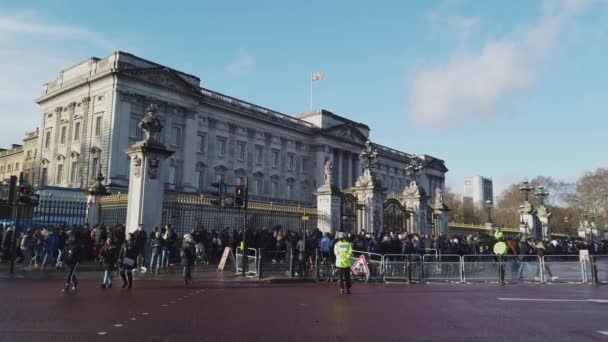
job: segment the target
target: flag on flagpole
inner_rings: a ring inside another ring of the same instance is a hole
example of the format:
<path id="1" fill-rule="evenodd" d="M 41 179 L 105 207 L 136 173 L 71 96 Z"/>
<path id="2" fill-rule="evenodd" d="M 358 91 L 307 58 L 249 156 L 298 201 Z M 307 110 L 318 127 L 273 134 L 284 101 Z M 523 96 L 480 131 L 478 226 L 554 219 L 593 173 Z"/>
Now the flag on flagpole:
<path id="1" fill-rule="evenodd" d="M 312 80 L 315 81 L 319 80 L 323 80 L 323 75 L 324 77 L 323 73 L 317 72 L 312 74 Z"/>

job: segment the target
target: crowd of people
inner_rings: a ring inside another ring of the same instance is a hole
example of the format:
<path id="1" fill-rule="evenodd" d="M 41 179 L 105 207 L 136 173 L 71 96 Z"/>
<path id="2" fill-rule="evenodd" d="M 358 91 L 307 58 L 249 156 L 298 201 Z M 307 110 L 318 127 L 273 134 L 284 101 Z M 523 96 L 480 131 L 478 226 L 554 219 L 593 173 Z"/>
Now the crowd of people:
<path id="1" fill-rule="evenodd" d="M 220 261 L 224 247 L 230 247 L 234 252 L 241 241 L 245 241 L 248 248 L 262 249 L 261 257 L 276 263 L 285 262 L 290 255 L 300 266 L 312 262 L 316 252 L 321 258 L 335 260 L 334 247 L 338 240 L 335 234 L 323 233 L 317 228 L 304 233 L 302 231 L 286 229 L 278 225 L 272 229 L 250 229 L 243 231 L 227 227 L 220 230 L 206 229 L 200 225 L 181 237 L 170 225 L 160 228 L 154 226 L 149 234 L 142 225 L 135 232 L 126 234 L 124 225 L 108 226 L 98 225 L 93 227 L 46 227 L 26 230 L 15 239 L 17 260 L 23 270 L 29 271 L 35 269 L 46 271 L 53 269 L 68 269 L 65 291 L 76 290 L 78 283 L 75 273 L 77 265 L 85 260 L 99 262 L 103 268 L 102 288 L 112 288 L 113 273 L 118 272 L 123 280 L 123 288 L 133 288 L 133 272 L 149 272 L 157 274 L 168 271 L 171 266 L 182 263 L 184 283 L 189 284 L 192 279 L 191 268 L 198 263 L 215 264 Z M 483 234 L 462 236 L 458 235 L 435 235 L 392 232 L 372 233 L 362 231 L 357 234 L 345 233 L 343 239 L 350 243 L 355 251 L 379 254 L 424 254 L 461 255 L 492 254 L 492 245 L 497 241 L 495 237 Z M 523 256 L 528 255 L 578 255 L 579 250 L 588 250 L 590 255 L 608 254 L 608 244 L 605 240 L 600 242 L 571 239 L 545 241 L 521 238 L 504 239 L 501 233 L 500 240 L 509 240 L 507 254 Z M 10 260 L 13 229 L 0 226 L 1 242 L 0 261 Z"/>

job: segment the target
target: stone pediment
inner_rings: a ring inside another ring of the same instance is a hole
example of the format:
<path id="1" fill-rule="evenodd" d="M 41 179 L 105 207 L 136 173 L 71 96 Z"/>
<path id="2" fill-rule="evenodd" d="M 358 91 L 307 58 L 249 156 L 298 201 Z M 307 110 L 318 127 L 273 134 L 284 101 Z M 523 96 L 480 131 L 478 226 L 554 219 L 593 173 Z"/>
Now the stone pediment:
<path id="1" fill-rule="evenodd" d="M 165 67 L 156 67 L 154 68 L 146 68 L 125 70 L 124 73 L 150 82 L 174 89 L 179 91 L 191 93 L 199 96 L 201 92 L 183 79 L 173 70 Z"/>
<path id="2" fill-rule="evenodd" d="M 354 143 L 360 145 L 364 145 L 368 138 L 364 135 L 351 123 L 346 123 L 346 124 L 333 127 L 326 130 L 322 131 L 322 134 L 334 137 Z"/>

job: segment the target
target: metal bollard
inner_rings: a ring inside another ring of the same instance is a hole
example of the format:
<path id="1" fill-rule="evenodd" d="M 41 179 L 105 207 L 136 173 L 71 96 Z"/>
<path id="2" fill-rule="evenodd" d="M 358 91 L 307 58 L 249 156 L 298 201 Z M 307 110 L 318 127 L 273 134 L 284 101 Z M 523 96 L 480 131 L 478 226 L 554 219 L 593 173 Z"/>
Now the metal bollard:
<path id="1" fill-rule="evenodd" d="M 289 252 L 289 277 L 292 278 L 294 277 L 294 271 L 293 267 L 294 265 L 293 252 L 293 248 L 291 248 Z"/>
<path id="2" fill-rule="evenodd" d="M 257 258 L 258 268 L 257 272 L 258 274 L 258 279 L 262 279 L 263 277 L 262 257 L 262 255 L 263 249 L 259 248 L 261 249 L 258 249 L 258 260 Z"/>
<path id="3" fill-rule="evenodd" d="M 593 284 L 597 286 L 599 283 L 597 271 L 596 259 L 595 255 L 591 255 L 590 257 L 592 270 L 592 276 Z"/>
<path id="4" fill-rule="evenodd" d="M 408 255 L 406 261 L 406 265 L 408 273 L 408 283 L 412 284 L 412 277 L 411 260 L 411 255 Z"/>

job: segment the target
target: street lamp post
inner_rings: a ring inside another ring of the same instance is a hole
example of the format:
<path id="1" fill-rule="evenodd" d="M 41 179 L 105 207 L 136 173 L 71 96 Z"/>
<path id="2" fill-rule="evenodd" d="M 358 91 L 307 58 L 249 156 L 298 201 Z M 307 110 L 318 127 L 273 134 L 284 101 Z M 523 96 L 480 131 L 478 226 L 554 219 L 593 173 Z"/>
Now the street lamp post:
<path id="1" fill-rule="evenodd" d="M 487 210 L 487 222 L 491 224 L 493 223 L 492 220 L 491 215 L 492 201 L 488 199 L 488 200 L 485 201 L 486 206 Z"/>
<path id="2" fill-rule="evenodd" d="M 531 193 L 534 191 L 534 187 L 530 185 L 529 181 L 526 178 L 522 183 L 520 187 L 519 186 L 519 191 L 523 193 L 525 197 L 525 201 L 527 202 L 529 198 L 529 193 Z"/>

